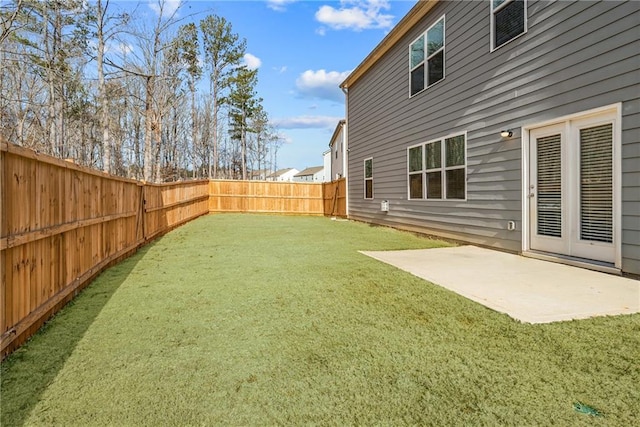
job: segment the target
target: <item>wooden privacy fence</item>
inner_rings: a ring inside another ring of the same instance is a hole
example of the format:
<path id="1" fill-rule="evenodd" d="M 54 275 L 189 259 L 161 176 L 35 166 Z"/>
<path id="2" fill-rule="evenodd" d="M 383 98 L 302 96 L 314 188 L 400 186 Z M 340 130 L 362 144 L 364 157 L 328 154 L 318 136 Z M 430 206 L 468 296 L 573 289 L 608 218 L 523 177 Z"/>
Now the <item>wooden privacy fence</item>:
<path id="1" fill-rule="evenodd" d="M 208 181 L 193 181 L 177 184 L 155 185 L 114 177 L 67 162 L 12 145 L 0 142 L 0 228 L 0 308 L 0 344 L 3 357 L 21 344 L 104 268 L 127 256 L 147 241 L 197 216 L 208 213 Z"/>
<path id="2" fill-rule="evenodd" d="M 210 193 L 209 208 L 210 212 L 245 212 L 290 214 L 323 215 L 322 184 L 306 184 L 287 182 L 245 181 L 219 180 L 212 180 L 209 185 Z"/>
<path id="3" fill-rule="evenodd" d="M 260 212 L 285 214 L 346 216 L 345 180 L 322 184 L 305 183 L 204 180 L 167 184 L 150 184 L 112 176 L 0 141 L 0 309 L 0 341 L 2 357 L 11 352 L 37 331 L 48 318 L 70 300 L 99 273 L 107 267 L 130 255 L 140 246 L 152 239 L 186 222 L 209 212 Z"/>
<path id="4" fill-rule="evenodd" d="M 208 200 L 209 196 L 208 180 L 200 180 L 169 184 L 148 184 L 142 185 L 143 190 L 144 210 L 143 233 L 146 240 L 150 240 L 163 233 L 197 217 L 209 212 Z"/>
<path id="5" fill-rule="evenodd" d="M 275 182 L 257 181 L 212 180 L 209 183 L 210 196 L 209 203 L 209 209 L 211 213 L 224 212 L 234 212 L 275 213 L 282 214 L 339 216 L 346 217 L 346 192 L 345 179 L 328 183 Z"/>
<path id="6" fill-rule="evenodd" d="M 344 178 L 339 179 L 339 180 L 323 184 L 323 190 L 324 216 L 347 217 L 346 202 L 346 179 Z"/>

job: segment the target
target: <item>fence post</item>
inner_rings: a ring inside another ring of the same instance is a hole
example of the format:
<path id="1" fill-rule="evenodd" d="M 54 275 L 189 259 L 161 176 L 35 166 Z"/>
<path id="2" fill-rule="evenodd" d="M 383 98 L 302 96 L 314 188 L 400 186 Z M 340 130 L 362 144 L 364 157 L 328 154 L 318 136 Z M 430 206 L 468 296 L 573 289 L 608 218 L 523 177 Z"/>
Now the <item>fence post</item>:
<path id="1" fill-rule="evenodd" d="M 5 271 L 6 255 L 5 244 L 8 233 L 8 229 L 6 221 L 6 213 L 5 215 L 6 205 L 5 176 L 6 175 L 5 154 L 6 143 L 4 140 L 0 140 L 0 242 L 3 242 L 0 246 L 0 308 L 2 311 L 0 314 L 0 336 L 7 330 L 6 306 L 7 302 L 6 297 L 6 278 Z"/>

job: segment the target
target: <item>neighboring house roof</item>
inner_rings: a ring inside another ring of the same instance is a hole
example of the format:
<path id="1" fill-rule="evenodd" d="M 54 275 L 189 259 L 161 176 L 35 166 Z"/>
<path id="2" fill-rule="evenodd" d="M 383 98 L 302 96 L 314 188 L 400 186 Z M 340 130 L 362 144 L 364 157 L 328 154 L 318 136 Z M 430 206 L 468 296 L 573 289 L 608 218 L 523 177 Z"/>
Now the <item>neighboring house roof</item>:
<path id="1" fill-rule="evenodd" d="M 312 175 L 313 175 L 323 170 L 325 166 L 317 166 L 315 167 L 311 167 L 307 168 L 295 175 L 297 177 Z"/>
<path id="2" fill-rule="evenodd" d="M 336 127 L 330 140 L 329 146 L 332 147 L 342 127 L 346 122 L 346 120 L 345 119 L 341 119 L 338 123 Z"/>
<path id="3" fill-rule="evenodd" d="M 267 169 L 261 169 L 259 170 L 254 170 L 250 172 L 250 175 L 253 176 L 259 176 L 267 174 L 271 171 Z"/>
<path id="4" fill-rule="evenodd" d="M 284 168 L 286 169 L 281 169 L 269 175 L 268 174 L 268 178 L 275 178 L 283 175 L 287 173 L 288 172 L 293 170 L 293 168 Z"/>
<path id="5" fill-rule="evenodd" d="M 421 19 L 440 1 L 438 0 L 420 0 L 374 49 L 355 69 L 340 86 L 342 88 L 348 88 L 356 82 L 361 77 L 415 25 Z"/>

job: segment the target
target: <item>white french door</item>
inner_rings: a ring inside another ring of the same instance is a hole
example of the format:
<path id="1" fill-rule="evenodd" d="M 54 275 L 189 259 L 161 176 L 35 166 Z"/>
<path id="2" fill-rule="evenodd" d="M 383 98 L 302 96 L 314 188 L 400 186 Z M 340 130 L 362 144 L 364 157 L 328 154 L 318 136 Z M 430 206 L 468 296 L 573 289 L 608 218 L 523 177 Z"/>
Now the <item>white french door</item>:
<path id="1" fill-rule="evenodd" d="M 530 249 L 549 253 L 613 263 L 616 259 L 614 223 L 616 216 L 614 198 L 614 143 L 616 132 L 616 116 L 612 113 L 573 120 L 567 120 L 556 124 L 531 129 L 529 135 L 530 172 L 528 193 L 529 201 L 529 233 Z"/>

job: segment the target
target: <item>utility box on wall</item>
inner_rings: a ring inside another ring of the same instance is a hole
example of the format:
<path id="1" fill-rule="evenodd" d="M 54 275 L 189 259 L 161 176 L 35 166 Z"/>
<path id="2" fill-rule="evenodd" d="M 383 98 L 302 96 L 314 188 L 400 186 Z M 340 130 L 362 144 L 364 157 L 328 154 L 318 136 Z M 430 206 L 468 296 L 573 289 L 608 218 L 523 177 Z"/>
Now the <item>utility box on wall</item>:
<path id="1" fill-rule="evenodd" d="M 389 210 L 389 201 L 387 200 L 383 200 L 381 203 L 381 211 L 384 212 L 388 212 Z"/>

